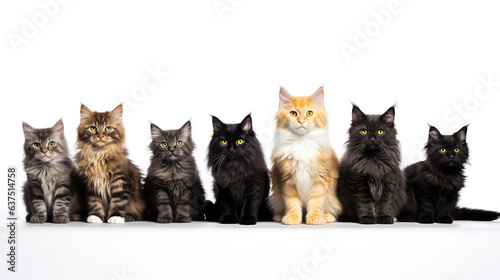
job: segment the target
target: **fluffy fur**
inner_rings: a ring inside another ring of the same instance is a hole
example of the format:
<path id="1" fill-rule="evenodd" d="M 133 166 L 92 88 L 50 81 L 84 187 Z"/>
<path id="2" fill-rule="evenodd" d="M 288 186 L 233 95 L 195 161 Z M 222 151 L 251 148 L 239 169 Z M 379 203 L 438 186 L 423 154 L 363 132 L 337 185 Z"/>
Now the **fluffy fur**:
<path id="1" fill-rule="evenodd" d="M 455 220 L 466 220 L 489 221 L 499 219 L 500 213 L 489 211 L 461 208 L 456 207 L 459 197 L 459 191 L 464 187 L 465 177 L 463 173 L 465 164 L 468 162 L 469 154 L 469 149 L 466 141 L 467 125 L 452 135 L 441 135 L 437 128 L 430 126 L 428 142 L 425 148 L 427 153 L 427 160 L 410 165 L 405 169 L 405 173 L 407 180 L 407 190 L 409 197 L 408 202 L 398 216 L 398 221 L 406 222 L 433 223 L 451 223 Z"/>
<path id="2" fill-rule="evenodd" d="M 141 220 L 144 214 L 145 206 L 141 186 L 141 174 L 139 169 L 127 158 L 128 152 L 125 146 L 125 130 L 122 124 L 122 106 L 116 107 L 113 111 L 104 113 L 94 112 L 82 104 L 81 109 L 81 120 L 78 129 L 78 138 L 77 145 L 79 150 L 76 156 L 79 175 L 85 187 L 88 210 L 87 223 L 100 223 L 104 221 L 111 223 L 121 223 L 128 221 Z"/>
<path id="3" fill-rule="evenodd" d="M 202 211 L 206 207 L 205 193 L 199 175 L 195 159 L 192 154 L 195 146 L 191 136 L 191 122 L 187 121 L 179 130 L 162 130 L 154 124 L 151 124 L 151 129 L 152 141 L 149 147 L 153 153 L 144 186 L 145 197 L 147 202 L 148 208 L 153 216 L 153 220 L 160 223 L 178 222 L 183 223 L 189 222 L 192 220 L 205 220 Z"/>
<path id="4" fill-rule="evenodd" d="M 269 175 L 261 146 L 252 127 L 252 120 L 249 114 L 240 124 L 225 124 L 216 117 L 212 117 L 214 133 L 208 149 L 208 164 L 214 178 L 214 191 L 216 199 L 216 203 L 218 222 L 226 224 L 239 223 L 243 225 L 253 225 L 259 220 L 269 220 L 269 212 L 266 207 L 265 201 L 269 194 Z"/>
<path id="5" fill-rule="evenodd" d="M 341 161 L 338 189 L 338 195 L 343 207 L 343 212 L 340 220 L 365 224 L 393 224 L 395 217 L 406 201 L 405 180 L 400 167 L 401 158 L 397 131 L 394 124 L 395 116 L 395 108 L 391 107 L 383 115 L 366 115 L 355 105 L 352 112 L 352 122 L 349 132 L 349 138 L 346 152 Z"/>
<path id="6" fill-rule="evenodd" d="M 23 122 L 23 129 L 25 137 L 24 150 L 25 154 L 24 163 L 24 168 L 27 174 L 27 181 L 23 188 L 25 205 L 27 210 L 26 221 L 33 223 L 43 223 L 50 220 L 54 223 L 67 223 L 71 220 L 81 220 L 80 197 L 78 181 L 76 171 L 76 167 L 69 156 L 67 143 L 64 136 L 64 126 L 62 120 L 59 120 L 52 128 L 36 129 Z"/>
<path id="7" fill-rule="evenodd" d="M 321 86 L 314 94 L 308 97 L 293 97 L 284 88 L 280 88 L 280 107 L 276 115 L 277 127 L 275 134 L 271 173 L 272 183 L 272 193 L 269 199 L 269 204 L 274 214 L 274 220 L 289 225 L 301 224 L 305 213 L 306 223 L 316 225 L 334 222 L 336 217 L 341 211 L 341 205 L 336 196 L 336 191 L 338 176 L 339 162 L 337 156 L 331 146 L 327 124 L 327 115 L 324 105 L 324 92 Z"/>

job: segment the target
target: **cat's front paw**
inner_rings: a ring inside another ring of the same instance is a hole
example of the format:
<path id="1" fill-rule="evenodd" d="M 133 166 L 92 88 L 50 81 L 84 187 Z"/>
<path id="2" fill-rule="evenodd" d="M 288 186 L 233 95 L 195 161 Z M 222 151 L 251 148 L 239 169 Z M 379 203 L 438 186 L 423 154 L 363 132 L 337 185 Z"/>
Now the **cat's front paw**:
<path id="1" fill-rule="evenodd" d="M 386 215 L 388 216 L 385 216 L 377 217 L 376 223 L 379 224 L 394 224 L 394 218 L 390 216 Z"/>
<path id="2" fill-rule="evenodd" d="M 90 215 L 89 217 L 88 215 L 87 221 L 88 223 L 97 224 L 103 223 L 103 220 L 99 217 L 95 215 Z"/>
<path id="3" fill-rule="evenodd" d="M 325 215 L 311 215 L 306 217 L 306 223 L 309 225 L 322 225 L 326 224 L 326 220 L 324 216 Z"/>
<path id="4" fill-rule="evenodd" d="M 222 215 L 224 216 L 220 217 L 220 220 L 219 220 L 221 224 L 236 224 L 238 221 L 237 217 L 233 215 Z"/>
<path id="5" fill-rule="evenodd" d="M 285 215 L 282 220 L 282 223 L 286 225 L 298 225 L 302 223 L 302 218 L 298 215 L 291 214 L 289 215 Z"/>
<path id="6" fill-rule="evenodd" d="M 83 218 L 82 217 L 80 214 L 73 214 L 71 218 L 71 221 L 82 221 Z"/>
<path id="7" fill-rule="evenodd" d="M 274 221 L 278 222 L 282 222 L 283 218 L 283 216 L 281 215 L 274 215 L 273 218 Z"/>
<path id="8" fill-rule="evenodd" d="M 359 219 L 359 224 L 369 225 L 374 224 L 376 224 L 377 221 L 375 217 L 373 216 L 365 216 L 360 218 Z"/>
<path id="9" fill-rule="evenodd" d="M 131 214 L 126 214 L 125 217 L 125 222 L 134 222 L 135 220 L 134 216 L 130 215 Z"/>
<path id="10" fill-rule="evenodd" d="M 47 219 L 48 218 L 44 215 L 34 215 L 30 217 L 30 223 L 45 223 Z"/>
<path id="11" fill-rule="evenodd" d="M 125 221 L 124 217 L 117 216 L 114 216 L 110 217 L 107 221 L 107 223 L 112 224 L 124 224 L 125 222 Z"/>
<path id="12" fill-rule="evenodd" d="M 426 215 L 425 216 L 421 216 L 417 218 L 418 223 L 429 224 L 435 223 L 434 222 L 434 218 L 432 216 Z"/>
<path id="13" fill-rule="evenodd" d="M 171 223 L 173 219 L 171 218 L 173 217 L 157 217 L 156 222 L 159 223 Z"/>
<path id="14" fill-rule="evenodd" d="M 328 213 L 324 215 L 324 217 L 326 221 L 326 223 L 332 223 L 336 222 L 336 221 L 335 217 L 331 214 L 328 214 Z"/>
<path id="15" fill-rule="evenodd" d="M 69 217 L 64 215 L 59 215 L 61 216 L 55 216 L 53 219 L 53 223 L 69 223 L 70 219 Z"/>
<path id="16" fill-rule="evenodd" d="M 240 223 L 242 225 L 254 225 L 258 222 L 257 221 L 256 217 L 250 216 L 243 216 L 242 218 L 241 216 Z"/>
<path id="17" fill-rule="evenodd" d="M 445 216 L 441 217 L 438 217 L 436 221 L 437 223 L 452 224 L 453 222 L 453 217 L 451 216 Z"/>
<path id="18" fill-rule="evenodd" d="M 176 217 L 175 221 L 173 222 L 178 223 L 190 223 L 192 219 L 190 218 L 192 217 L 187 216 L 189 217 Z"/>

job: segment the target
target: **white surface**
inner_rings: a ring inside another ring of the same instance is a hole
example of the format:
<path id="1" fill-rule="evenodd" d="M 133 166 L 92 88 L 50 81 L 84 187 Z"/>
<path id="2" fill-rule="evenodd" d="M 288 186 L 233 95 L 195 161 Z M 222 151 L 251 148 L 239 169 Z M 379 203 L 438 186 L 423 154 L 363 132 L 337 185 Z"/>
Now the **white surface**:
<path id="1" fill-rule="evenodd" d="M 9 40 L 13 33 L 20 35 L 26 18 L 30 20 L 43 11 L 38 1 L 1 1 L 0 9 L 0 80 L 2 133 L 0 139 L 2 148 L 0 181 L 5 182 L 6 166 L 21 167 L 23 135 L 21 125 L 23 120 L 35 127 L 50 127 L 62 116 L 69 145 L 75 144 L 80 102 L 95 110 L 110 110 L 123 101 L 125 108 L 125 124 L 131 159 L 145 172 L 149 164 L 149 120 L 166 129 L 177 128 L 192 118 L 194 139 L 198 146 L 196 156 L 204 185 L 211 199 L 211 178 L 205 167 L 206 150 L 212 131 L 210 113 L 227 122 L 239 122 L 251 111 L 255 129 L 269 159 L 280 83 L 293 95 L 308 95 L 324 84 L 333 147 L 341 157 L 350 121 L 351 100 L 366 113 L 381 113 L 397 101 L 396 118 L 405 166 L 422 158 L 428 129 L 427 123 L 435 125 L 444 133 L 452 133 L 470 122 L 468 140 L 471 150 L 471 165 L 467 169 L 467 188 L 462 191 L 461 205 L 500 211 L 500 189 L 498 177 L 497 147 L 500 131 L 497 127 L 500 89 L 498 84 L 485 89 L 483 80 L 500 81 L 499 1 L 401 1 L 397 9 L 389 0 L 341 1 L 225 1 L 235 5 L 221 20 L 213 6 L 214 1 L 96 1 L 67 1 L 16 52 Z M 299 264 L 314 252 L 316 235 L 330 235 L 341 239 L 341 248 L 309 279 L 319 279 L 323 272 L 331 278 L 350 278 L 343 263 L 356 259 L 362 266 L 346 266 L 359 275 L 385 277 L 381 272 L 416 275 L 425 262 L 431 266 L 425 273 L 436 272 L 429 279 L 482 279 L 478 275 L 498 275 L 498 269 L 490 260 L 498 258 L 498 223 L 462 223 L 448 227 L 438 226 L 422 227 L 417 225 L 367 228 L 352 225 L 288 228 L 272 225 L 241 229 L 237 226 L 195 225 L 158 227 L 152 224 L 136 223 L 115 228 L 106 225 L 38 226 L 20 227 L 20 272 L 43 276 L 78 274 L 83 280 L 89 274 L 113 280 L 112 270 L 124 268 L 139 279 L 146 274 L 157 280 L 177 274 L 214 276 L 215 266 L 226 279 L 255 274 L 277 279 L 294 264 Z M 384 14 L 383 10 L 395 12 L 349 62 L 341 50 L 342 43 L 354 45 L 358 29 L 373 28 L 374 14 Z M 0 193 L 0 218 L 6 215 L 6 192 Z M 400 254 L 394 255 L 387 251 L 378 252 L 378 239 Z M 420 242 L 403 251 L 407 236 L 418 238 Z M 252 259 L 266 267 L 254 266 L 247 270 L 243 264 Z M 6 243 L 1 234 L 0 254 L 4 255 Z M 209 255 L 206 264 L 188 265 Z M 134 97 L 145 81 L 148 90 Z M 24 217 L 23 205 L 19 205 L 18 217 Z M 19 169 L 20 183 L 24 182 L 25 174 Z M 420 260 L 411 266 L 406 260 Z M 263 242 L 256 246 L 250 238 Z M 0 264 L 1 276 L 6 271 Z M 441 241 L 443 245 L 430 250 Z M 179 251 L 180 257 L 170 251 Z"/>

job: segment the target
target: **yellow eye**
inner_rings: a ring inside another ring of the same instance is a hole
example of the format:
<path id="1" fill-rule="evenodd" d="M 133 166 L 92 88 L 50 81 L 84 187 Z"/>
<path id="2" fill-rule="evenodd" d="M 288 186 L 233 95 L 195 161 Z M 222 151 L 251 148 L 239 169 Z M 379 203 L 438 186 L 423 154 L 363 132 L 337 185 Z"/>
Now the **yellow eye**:
<path id="1" fill-rule="evenodd" d="M 455 148 L 455 152 L 457 153 L 461 151 L 460 150 L 459 148 Z"/>
<path id="2" fill-rule="evenodd" d="M 223 140 L 222 139 L 221 144 L 225 146 L 226 145 L 228 144 L 227 140 Z"/>
<path id="3" fill-rule="evenodd" d="M 238 141 L 237 139 L 237 144 L 240 145 L 242 145 L 244 142 L 244 140 L 240 139 Z"/>
<path id="4" fill-rule="evenodd" d="M 367 130 L 361 130 L 361 134 L 366 135 L 367 134 Z"/>
<path id="5" fill-rule="evenodd" d="M 48 143 L 49 148 L 50 147 L 54 147 L 55 146 L 55 142 L 52 141 Z"/>
<path id="6" fill-rule="evenodd" d="M 181 141 L 177 141 L 176 144 L 177 146 L 181 146 L 182 144 L 182 142 Z"/>
<path id="7" fill-rule="evenodd" d="M 382 130 L 378 130 L 378 134 L 380 135 L 384 134 L 384 131 Z"/>
<path id="8" fill-rule="evenodd" d="M 168 145 L 168 143 L 166 142 L 162 142 L 161 144 L 163 147 L 167 147 Z"/>
<path id="9" fill-rule="evenodd" d="M 113 129 L 109 126 L 107 126 L 105 129 L 106 132 L 109 132 Z"/>
<path id="10" fill-rule="evenodd" d="M 447 150 L 444 148 L 443 148 L 439 151 L 444 154 L 444 152 L 445 154 Z"/>
<path id="11" fill-rule="evenodd" d="M 313 116 L 313 111 L 307 111 L 306 116 L 309 117 Z"/>
<path id="12" fill-rule="evenodd" d="M 97 131 L 97 127 L 93 126 L 91 126 L 90 129 L 91 132 L 96 132 Z"/>
<path id="13" fill-rule="evenodd" d="M 38 149 L 42 146 L 41 145 L 40 143 L 34 143 L 33 146 L 34 147 Z"/>
<path id="14" fill-rule="evenodd" d="M 292 117 L 295 117 L 299 114 L 295 111 L 291 111 L 290 114 Z"/>

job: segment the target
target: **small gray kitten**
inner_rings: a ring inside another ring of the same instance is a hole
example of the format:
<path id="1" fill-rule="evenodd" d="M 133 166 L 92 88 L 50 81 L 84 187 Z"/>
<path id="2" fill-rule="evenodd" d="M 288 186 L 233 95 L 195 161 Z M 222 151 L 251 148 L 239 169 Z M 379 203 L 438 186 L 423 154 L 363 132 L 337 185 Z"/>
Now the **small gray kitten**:
<path id="1" fill-rule="evenodd" d="M 36 129 L 23 122 L 23 128 L 25 137 L 24 150 L 25 154 L 24 163 L 24 168 L 27 175 L 27 181 L 23 188 L 25 205 L 28 213 L 26 217 L 27 221 L 33 223 L 43 223 L 50 220 L 54 223 L 67 223 L 71 220 L 81 220 L 80 206 L 80 198 L 76 168 L 69 155 L 67 143 L 64 136 L 64 128 L 62 120 L 59 120 L 52 128 Z"/>

